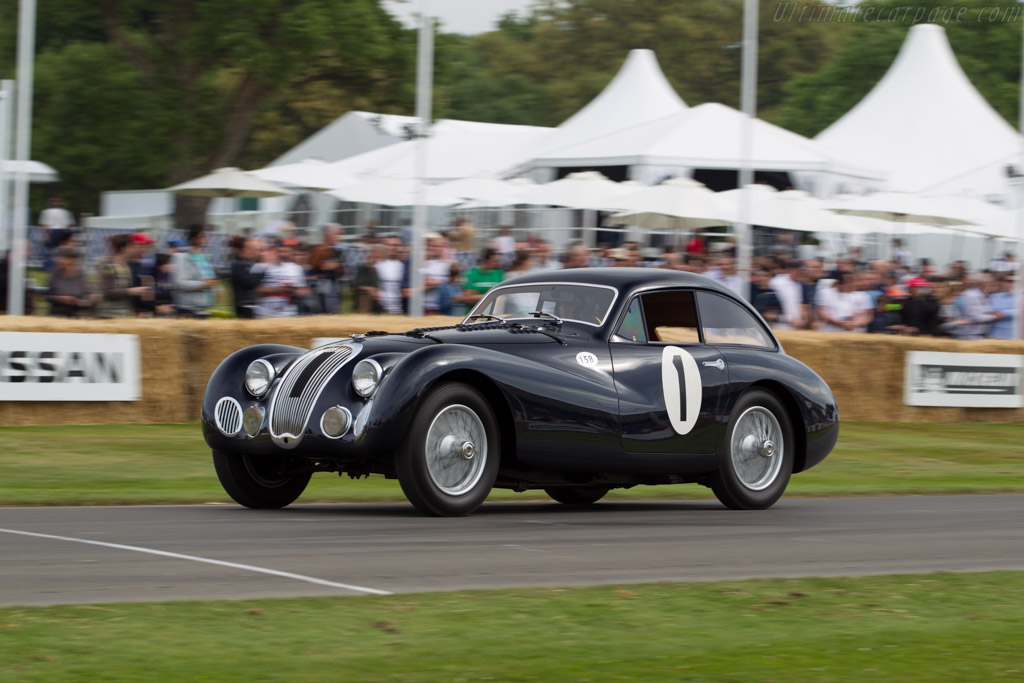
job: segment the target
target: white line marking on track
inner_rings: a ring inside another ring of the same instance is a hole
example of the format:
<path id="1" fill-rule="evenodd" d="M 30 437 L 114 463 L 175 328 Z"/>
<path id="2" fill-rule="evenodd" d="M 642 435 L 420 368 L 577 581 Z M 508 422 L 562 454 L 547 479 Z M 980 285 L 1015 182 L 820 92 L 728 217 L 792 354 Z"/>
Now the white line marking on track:
<path id="1" fill-rule="evenodd" d="M 335 582 L 308 576 L 249 565 L 230 562 L 147 548 L 79 538 L 0 528 L 0 532 L 18 535 L 86 544 L 109 548 L 138 552 L 160 556 L 192 561 L 287 578 L 319 585 L 378 595 L 392 595 L 387 591 Z"/>

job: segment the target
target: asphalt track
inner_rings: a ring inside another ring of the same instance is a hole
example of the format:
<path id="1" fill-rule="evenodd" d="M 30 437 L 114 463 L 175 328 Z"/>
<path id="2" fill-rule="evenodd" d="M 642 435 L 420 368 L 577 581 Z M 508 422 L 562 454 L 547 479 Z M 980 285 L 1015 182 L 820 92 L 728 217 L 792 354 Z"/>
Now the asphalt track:
<path id="1" fill-rule="evenodd" d="M 255 511 L 227 505 L 118 507 L 0 508 L 0 605 L 35 605 L 223 598 L 228 599 L 321 595 L 351 595 L 486 588 L 761 577 L 817 576 L 1005 569 L 1024 570 L 1024 495 L 990 495 L 819 499 L 784 498 L 769 511 L 732 512 L 711 501 L 604 502 L 582 509 L 551 503 L 489 503 L 470 517 L 438 519 L 421 516 L 406 504 L 300 505 L 277 511 Z"/>

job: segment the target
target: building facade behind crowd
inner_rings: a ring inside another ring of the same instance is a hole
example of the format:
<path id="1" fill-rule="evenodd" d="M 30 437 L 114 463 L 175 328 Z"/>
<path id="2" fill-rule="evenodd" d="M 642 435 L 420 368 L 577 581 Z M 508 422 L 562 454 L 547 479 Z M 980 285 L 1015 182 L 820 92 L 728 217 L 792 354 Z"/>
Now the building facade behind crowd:
<path id="1" fill-rule="evenodd" d="M 113 235 L 108 239 L 107 254 L 95 264 L 84 263 L 81 236 L 59 200 L 46 209 L 48 284 L 32 293 L 45 302 L 50 315 L 70 317 L 208 317 L 220 310 L 220 315 L 247 318 L 288 317 L 313 314 L 362 313 L 397 315 L 408 313 L 410 297 L 410 250 L 399 234 L 381 234 L 377 229 L 349 236 L 341 225 L 324 225 L 320 241 L 306 245 L 290 228 L 269 236 L 238 236 L 231 241 L 232 256 L 229 267 L 217 273 L 207 255 L 207 231 L 197 224 L 187 231 L 187 239 L 159 245 L 143 233 Z M 1019 260 L 1010 252 L 997 255 L 980 272 L 971 272 L 964 261 L 955 261 L 941 268 L 925 259 L 916 259 L 900 240 L 893 240 L 890 259 L 865 261 L 858 247 L 832 262 L 820 255 L 800 259 L 791 233 L 784 233 L 752 262 L 748 300 L 775 329 L 845 331 L 974 339 L 1013 337 L 1014 280 L 1021 275 Z M 493 287 L 516 275 L 578 267 L 608 266 L 657 267 L 704 274 L 736 292 L 745 289 L 736 269 L 734 244 L 727 238 L 709 239 L 695 233 L 681 249 L 646 250 L 634 242 L 588 248 L 576 243 L 557 253 L 537 235 L 516 235 L 511 228 L 501 227 L 494 238 L 482 241 L 478 229 L 462 216 L 447 229 L 425 234 L 425 259 L 421 269 L 424 313 L 462 316 Z"/>

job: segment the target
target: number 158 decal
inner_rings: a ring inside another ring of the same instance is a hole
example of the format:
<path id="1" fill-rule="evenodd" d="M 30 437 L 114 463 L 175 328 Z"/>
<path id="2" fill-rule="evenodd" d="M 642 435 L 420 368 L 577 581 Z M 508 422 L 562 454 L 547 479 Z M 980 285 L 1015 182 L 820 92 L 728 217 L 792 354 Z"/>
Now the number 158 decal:
<path id="1" fill-rule="evenodd" d="M 675 432 L 681 435 L 688 434 L 694 427 L 700 412 L 702 397 L 702 383 L 699 369 L 695 360 L 687 351 L 681 348 L 668 346 L 664 348 L 662 356 L 662 379 L 663 391 L 666 408 L 671 425 Z"/>

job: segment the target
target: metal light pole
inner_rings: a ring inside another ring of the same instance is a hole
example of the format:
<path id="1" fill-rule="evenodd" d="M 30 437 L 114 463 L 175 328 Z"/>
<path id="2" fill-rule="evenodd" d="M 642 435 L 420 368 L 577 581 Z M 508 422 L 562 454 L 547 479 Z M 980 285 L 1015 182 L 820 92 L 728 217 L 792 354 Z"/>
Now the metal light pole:
<path id="1" fill-rule="evenodd" d="M 1012 298 L 1014 311 L 1012 337 L 1017 340 L 1024 338 L 1024 313 L 1022 309 L 1024 305 L 1024 176 L 1017 179 L 1017 235 L 1016 254 L 1017 268 Z M 1024 27 L 1022 26 L 1021 80 L 1019 98 L 1019 132 L 1024 137 Z M 1021 168 L 1024 172 L 1024 138 L 1021 137 Z"/>
<path id="2" fill-rule="evenodd" d="M 756 114 L 757 59 L 758 53 L 758 0 L 744 0 L 741 81 L 741 109 L 745 116 L 741 131 L 741 166 L 739 171 L 740 203 L 740 223 L 736 224 L 737 244 L 737 273 L 741 282 L 741 294 L 749 300 L 752 251 L 752 227 L 750 223 L 750 201 L 749 192 L 744 188 L 753 183 L 754 177 L 753 144 L 753 125 Z"/>
<path id="3" fill-rule="evenodd" d="M 17 73 L 17 119 L 15 160 L 19 162 L 15 175 L 15 194 L 13 208 L 13 227 L 11 248 L 9 260 L 8 311 L 10 315 L 24 315 L 26 247 L 25 243 L 28 207 L 28 190 L 27 163 L 31 146 L 31 130 L 33 83 L 36 7 L 35 0 L 21 0 L 19 14 Z"/>
<path id="4" fill-rule="evenodd" d="M 433 33 L 434 21 L 429 13 L 427 0 L 420 0 L 420 22 L 418 46 L 416 112 L 419 122 L 416 144 L 417 203 L 415 207 L 411 237 L 410 270 L 409 276 L 410 292 L 408 313 L 412 316 L 421 316 L 423 312 L 423 278 L 421 270 L 424 260 L 424 236 L 428 230 L 429 209 L 426 203 L 427 145 L 432 108 Z"/>
<path id="5" fill-rule="evenodd" d="M 14 118 L 13 114 L 14 96 L 14 82 L 10 80 L 3 80 L 0 84 L 0 253 L 6 252 L 10 243 L 10 220 L 11 216 L 10 197 L 10 186 L 8 174 L 10 151 L 10 131 Z"/>

